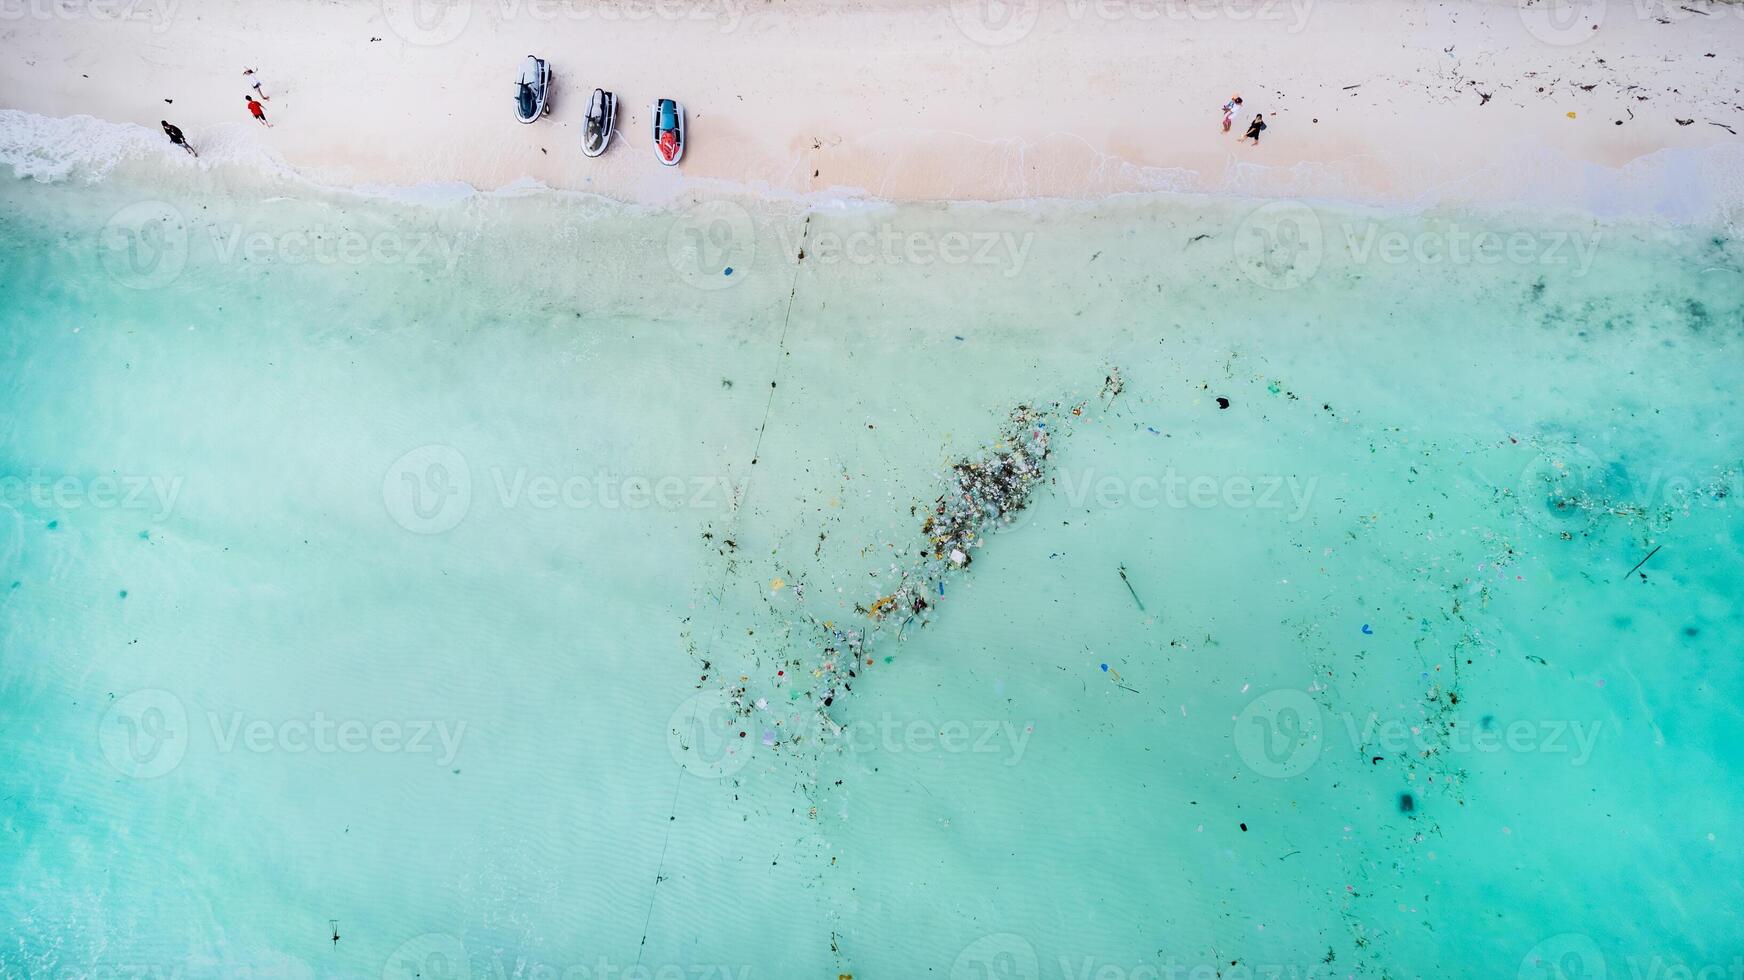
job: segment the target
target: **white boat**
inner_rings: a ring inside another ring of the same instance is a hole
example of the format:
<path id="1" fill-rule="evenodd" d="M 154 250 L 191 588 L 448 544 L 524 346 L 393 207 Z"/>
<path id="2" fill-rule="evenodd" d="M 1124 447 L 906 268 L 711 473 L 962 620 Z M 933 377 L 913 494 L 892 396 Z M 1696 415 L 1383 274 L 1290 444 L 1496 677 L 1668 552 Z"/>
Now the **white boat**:
<path id="1" fill-rule="evenodd" d="M 551 74 L 547 61 L 530 54 L 523 62 L 516 82 L 515 95 L 517 118 L 522 124 L 530 124 L 550 111 L 549 101 Z"/>
<path id="2" fill-rule="evenodd" d="M 583 133 L 582 148 L 585 156 L 597 157 L 603 154 L 609 145 L 615 124 L 616 100 L 613 93 L 596 88 L 591 97 Z"/>

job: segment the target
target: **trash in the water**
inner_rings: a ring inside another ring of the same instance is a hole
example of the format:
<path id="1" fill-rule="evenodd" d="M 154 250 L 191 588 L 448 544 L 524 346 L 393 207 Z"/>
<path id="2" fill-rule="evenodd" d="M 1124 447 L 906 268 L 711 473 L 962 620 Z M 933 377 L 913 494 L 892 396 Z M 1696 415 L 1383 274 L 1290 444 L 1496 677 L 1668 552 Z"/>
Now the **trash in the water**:
<path id="1" fill-rule="evenodd" d="M 1121 579 L 1126 586 L 1131 596 L 1141 612 L 1145 611 L 1142 601 L 1138 596 L 1128 577 L 1123 563 L 1117 570 Z"/>
<path id="2" fill-rule="evenodd" d="M 1365 635 L 1373 635 L 1373 630 L 1370 624 L 1365 623 L 1361 627 L 1361 632 Z"/>
<path id="3" fill-rule="evenodd" d="M 1219 396 L 1215 399 L 1220 409 L 1228 409 L 1230 406 L 1230 400 L 1226 397 Z"/>

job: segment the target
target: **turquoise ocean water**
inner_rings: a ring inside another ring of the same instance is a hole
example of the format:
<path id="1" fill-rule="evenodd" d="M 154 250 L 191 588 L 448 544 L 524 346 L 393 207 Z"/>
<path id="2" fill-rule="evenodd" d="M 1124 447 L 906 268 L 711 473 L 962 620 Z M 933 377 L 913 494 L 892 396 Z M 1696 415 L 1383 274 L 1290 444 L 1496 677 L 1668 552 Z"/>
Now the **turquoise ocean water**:
<path id="1" fill-rule="evenodd" d="M 1163 197 L 1023 205 L 817 206 L 732 200 L 649 210 L 549 192 L 400 201 L 147 158 L 97 181 L 0 183 L 0 939 L 0 976 L 739 978 L 1733 977 L 1741 966 L 1744 502 L 1744 245 L 1701 224 Z M 957 470 L 1033 449 L 1027 504 L 977 522 L 958 563 L 922 530 Z"/>

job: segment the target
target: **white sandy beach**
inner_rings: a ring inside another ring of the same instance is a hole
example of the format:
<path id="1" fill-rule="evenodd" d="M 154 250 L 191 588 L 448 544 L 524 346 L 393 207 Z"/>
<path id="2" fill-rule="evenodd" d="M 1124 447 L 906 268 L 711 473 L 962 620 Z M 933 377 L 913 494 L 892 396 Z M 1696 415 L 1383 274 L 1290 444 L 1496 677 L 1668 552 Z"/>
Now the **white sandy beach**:
<path id="1" fill-rule="evenodd" d="M 1023 0 L 1008 7 L 985 2 L 780 4 L 727 0 L 587 3 L 583 0 L 346 0 L 0 0 L 0 106 L 54 118 L 81 115 L 151 128 L 169 118 L 214 160 L 259 147 L 310 177 L 334 183 L 408 185 L 456 180 L 487 190 L 524 180 L 650 203 L 676 199 L 708 179 L 781 195 L 852 194 L 896 200 L 1085 197 L 1149 189 L 1331 197 L 1366 202 L 1548 201 L 1600 211 L 1610 178 L 1635 172 L 1641 198 L 1659 210 L 1711 210 L 1743 198 L 1744 4 L 1645 0 L 1550 7 L 1509 2 L 1355 3 L 1338 0 Z M 515 122 L 509 93 L 518 58 L 532 51 L 550 59 L 558 81 L 552 115 L 531 127 Z M 680 171 L 658 167 L 649 146 L 647 103 L 665 95 L 690 109 L 690 146 Z M 620 96 L 619 141 L 603 159 L 584 159 L 577 145 L 587 94 L 598 85 Z M 256 126 L 245 112 L 243 66 L 261 70 L 274 129 Z M 1238 91 L 1249 109 L 1229 135 L 1219 132 L 1219 106 Z M 1236 142 L 1251 111 L 1265 112 L 1270 125 L 1259 147 Z"/>

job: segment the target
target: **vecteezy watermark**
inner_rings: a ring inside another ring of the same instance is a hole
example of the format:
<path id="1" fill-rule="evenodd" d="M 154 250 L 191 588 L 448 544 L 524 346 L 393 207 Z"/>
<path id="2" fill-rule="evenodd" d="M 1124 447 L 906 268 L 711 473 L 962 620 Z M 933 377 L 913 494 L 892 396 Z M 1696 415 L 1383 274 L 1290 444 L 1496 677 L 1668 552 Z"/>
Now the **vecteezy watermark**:
<path id="1" fill-rule="evenodd" d="M 1603 720 L 1553 719 L 1502 719 L 1492 716 L 1449 715 L 1432 721 L 1340 713 L 1329 724 L 1326 711 L 1307 693 L 1293 688 L 1266 692 L 1250 701 L 1235 718 L 1231 736 L 1240 759 L 1256 773 L 1269 778 L 1291 778 L 1309 770 L 1320 757 L 1331 734 L 1343 734 L 1349 751 L 1369 758 L 1490 755 L 1501 753 L 1564 756 L 1572 767 L 1586 766 L 1606 729 Z"/>
<path id="2" fill-rule="evenodd" d="M 1601 504 L 1609 495 L 1603 490 L 1606 465 L 1595 453 L 1577 444 L 1568 444 L 1544 447 L 1529 459 L 1519 478 L 1519 496 L 1524 515 L 1530 522 L 1546 531 L 1572 533 L 1584 530 L 1596 521 Z"/>
<path id="3" fill-rule="evenodd" d="M 953 962 L 948 980 L 1040 980 L 1040 963 L 1033 946 L 1022 936 L 1011 933 L 1000 933 L 983 936 L 972 942 L 961 951 Z"/>
<path id="4" fill-rule="evenodd" d="M 1253 210 L 1239 225 L 1232 244 L 1234 262 L 1251 281 L 1270 289 L 1295 289 L 1314 277 L 1332 252 L 1342 250 L 1343 259 L 1356 267 L 1373 264 L 1430 267 L 1465 266 L 1530 266 L 1563 273 L 1574 279 L 1589 274 L 1603 237 L 1599 230 L 1523 229 L 1504 231 L 1469 227 L 1458 222 L 1436 223 L 1410 229 L 1388 226 L 1378 221 L 1350 219 L 1334 222 L 1299 201 L 1273 201 Z"/>
<path id="5" fill-rule="evenodd" d="M 668 262 L 681 279 L 695 287 L 707 290 L 724 289 L 744 280 L 756 256 L 756 228 L 748 211 L 732 201 L 712 200 L 692 206 L 675 217 L 668 229 L 666 245 Z"/>
<path id="6" fill-rule="evenodd" d="M 0 474 L 0 502 L 12 506 L 24 505 L 47 510 L 73 511 L 82 509 L 141 511 L 152 521 L 159 522 L 168 519 L 183 487 L 183 478 L 176 476 L 133 474 L 103 475 L 88 478 L 70 475 L 52 475 L 36 469 L 27 474 Z"/>
<path id="7" fill-rule="evenodd" d="M 1272 201 L 1250 212 L 1237 227 L 1232 243 L 1233 259 L 1240 270 L 1254 283 L 1269 289 L 1292 289 L 1314 277 L 1324 257 L 1323 231 L 1318 214 L 1307 205 L 1292 201 Z"/>
<path id="8" fill-rule="evenodd" d="M 460 257 L 460 239 L 442 233 L 418 229 L 381 229 L 366 231 L 350 228 L 300 228 L 273 230 L 249 229 L 234 223 L 207 229 L 213 254 L 219 263 L 228 265 L 238 262 L 271 262 L 289 265 L 346 266 L 426 266 L 452 272 Z"/>
<path id="9" fill-rule="evenodd" d="M 1097 474 L 1093 469 L 1059 471 L 1056 484 L 1067 503 L 1076 508 L 1094 507 L 1101 509 L 1214 509 L 1282 511 L 1290 523 L 1304 518 L 1318 484 L 1319 476 L 1300 477 L 1293 474 L 1230 475 L 1188 474 L 1167 466 L 1159 472 L 1130 475 L 1122 473 Z"/>
<path id="10" fill-rule="evenodd" d="M 952 0 L 949 15 L 963 35 L 976 43 L 991 47 L 1009 46 L 1028 37 L 1038 24 L 1044 10 L 1065 17 L 1067 29 L 1088 22 L 1147 24 L 1162 22 L 1177 24 L 1205 23 L 1219 20 L 1250 24 L 1282 24 L 1291 35 L 1305 28 L 1314 0 L 1064 0 L 1059 4 L 1044 5 L 1042 0 Z"/>
<path id="11" fill-rule="evenodd" d="M 728 508 L 745 493 L 748 477 L 735 483 L 722 476 L 633 475 L 597 470 L 592 473 L 541 474 L 526 466 L 486 468 L 485 488 L 494 491 L 494 503 L 502 510 L 710 510 Z M 382 483 L 383 502 L 390 517 L 402 527 L 419 534 L 437 534 L 453 529 L 469 514 L 477 498 L 472 469 L 464 455 L 452 446 L 433 444 L 410 450 L 389 466 Z"/>
<path id="12" fill-rule="evenodd" d="M 1412 232 L 1383 228 L 1378 222 L 1343 222 L 1341 239 L 1352 261 L 1358 264 L 1376 263 L 1429 266 L 1456 265 L 1492 266 L 1497 265 L 1537 266 L 1567 270 L 1572 278 L 1584 277 L 1590 270 L 1602 237 L 1600 232 L 1578 233 L 1559 230 L 1502 232 L 1467 228 L 1457 222 Z"/>
<path id="13" fill-rule="evenodd" d="M 1322 961 L 1279 963 L 1237 961 L 1217 963 L 1190 960 L 1175 956 L 1160 956 L 1154 961 L 1108 960 L 1092 956 L 1060 956 L 1058 962 L 1060 974 L 1068 980 L 1328 980 L 1349 974 L 1348 967 L 1342 970 L 1335 964 Z"/>
<path id="14" fill-rule="evenodd" d="M 188 259 L 190 237 L 186 221 L 176 208 L 163 201 L 144 201 L 131 204 L 116 211 L 105 224 L 99 235 L 98 249 L 102 266 L 114 280 L 128 288 L 151 289 L 167 285 L 179 276 Z"/>
<path id="15" fill-rule="evenodd" d="M 114 950 L 87 962 L 69 962 L 63 959 L 55 968 L 33 971 L 28 975 L 46 980 L 190 980 L 197 977 L 223 977 L 227 980 L 282 980 L 287 977 L 312 977 L 317 975 L 309 962 L 290 954 L 276 953 L 265 966 L 256 962 L 214 961 L 204 957 L 196 964 L 186 958 L 144 959 Z"/>
<path id="16" fill-rule="evenodd" d="M 1022 273 L 1035 238 L 1035 233 L 961 228 L 945 230 L 902 228 L 888 221 L 856 223 L 852 217 L 774 223 L 775 244 L 787 265 L 854 266 L 892 266 L 989 268 L 1010 279 Z M 747 210 L 730 200 L 713 200 L 691 206 L 673 218 L 665 241 L 668 260 L 675 273 L 688 284 L 704 290 L 723 290 L 747 279 L 758 253 L 758 227 Z"/>
<path id="17" fill-rule="evenodd" d="M 669 754 L 687 773 L 707 779 L 722 779 L 737 773 L 748 764 L 760 740 L 751 737 L 752 721 L 742 691 L 705 690 L 688 697 L 675 708 L 668 719 L 666 735 Z"/>
<path id="18" fill-rule="evenodd" d="M 1317 760 L 1324 744 L 1324 726 L 1320 707 L 1306 692 L 1290 689 L 1279 689 L 1261 695 L 1251 701 L 1235 719 L 1233 738 L 1239 756 L 1258 774 L 1271 778 L 1288 778 L 1306 772 Z"/>
<path id="19" fill-rule="evenodd" d="M 0 0 L 0 22 L 26 20 L 88 21 L 103 23 L 144 23 L 149 25 L 154 33 L 161 33 L 171 27 L 180 0 Z"/>
<path id="20" fill-rule="evenodd" d="M 493 945 L 490 956 L 481 955 L 476 962 L 459 937 L 444 933 L 429 933 L 406 940 L 390 954 L 382 974 L 383 980 L 470 980 L 475 976 L 482 978 L 526 977 L 535 980 L 751 980 L 752 966 L 688 962 L 681 964 L 622 963 L 601 955 L 589 961 L 556 962 L 525 951 L 506 951 Z"/>
<path id="21" fill-rule="evenodd" d="M 1588 936 L 1575 933 L 1565 933 L 1548 938 L 1534 946 L 1524 957 L 1517 974 L 1518 980 L 1605 980 L 1607 973 L 1607 963 L 1596 943 Z"/>
<path id="22" fill-rule="evenodd" d="M 470 508 L 473 490 L 470 468 L 463 454 L 451 446 L 432 444 L 411 449 L 389 466 L 383 478 L 382 489 L 384 504 L 390 517 L 404 529 L 420 534 L 438 534 L 452 529 L 463 520 Z"/>
<path id="23" fill-rule="evenodd" d="M 376 266 L 416 266 L 451 272 L 461 258 L 460 238 L 420 228 L 381 228 L 370 230 L 346 227 L 250 228 L 238 223 L 208 225 L 203 236 L 194 234 L 182 213 L 165 201 L 143 201 L 118 209 L 100 231 L 98 246 L 102 264 L 111 277 L 126 287 L 145 290 L 165 287 L 177 279 L 199 248 L 207 249 L 200 255 L 218 264 L 265 263 L 335 267 Z"/>
<path id="24" fill-rule="evenodd" d="M 449 768 L 457 758 L 467 725 L 464 721 L 333 718 L 318 710 L 309 716 L 271 719 L 252 717 L 241 711 L 207 711 L 204 718 L 211 737 L 210 750 L 219 754 L 374 754 L 431 756 L 438 767 Z M 117 771 L 130 778 L 149 779 L 167 775 L 183 761 L 195 733 L 185 703 L 169 690 L 139 690 L 111 702 L 99 722 L 98 739 L 103 755 Z"/>
<path id="25" fill-rule="evenodd" d="M 852 752 L 876 752 L 892 754 L 973 754 L 999 757 L 1003 766 L 1015 766 L 1021 762 L 1027 744 L 1034 731 L 1033 723 L 1017 722 L 1006 719 L 949 720 L 899 718 L 886 714 L 875 719 L 857 718 L 838 724 L 832 722 L 823 739 L 826 745 L 835 745 Z M 774 731 L 765 731 L 759 738 L 766 743 L 775 737 Z"/>
<path id="26" fill-rule="evenodd" d="M 723 34 L 736 30 L 745 15 L 749 0 L 645 0 L 623 3 L 596 3 L 585 0 L 382 0 L 383 13 L 395 35 L 416 46 L 436 46 L 455 41 L 471 22 L 477 8 L 491 15 L 496 23 L 507 24 L 524 21 L 543 24 L 601 22 L 715 23 Z"/>
<path id="27" fill-rule="evenodd" d="M 1540 41 L 1556 46 L 1568 46 L 1582 43 L 1591 38 L 1604 22 L 1607 15 L 1608 0 L 1522 0 L 1518 7 L 1518 13 L 1528 33 Z"/>
<path id="28" fill-rule="evenodd" d="M 1711 2 L 1707 0 L 1629 0 L 1626 4 L 1620 0 L 1523 0 L 1518 7 L 1518 13 L 1525 28 L 1532 37 L 1546 44 L 1563 47 L 1581 44 L 1597 36 L 1605 24 L 1620 18 L 1632 18 L 1639 23 L 1651 21 L 1663 24 L 1699 20 L 1711 23 L 1714 18 L 1744 16 L 1744 7 L 1734 2 Z"/>
<path id="29" fill-rule="evenodd" d="M 122 775 L 138 779 L 149 779 L 163 776 L 178 766 L 187 750 L 190 731 L 186 707 L 172 692 L 149 689 L 133 692 L 111 702 L 99 721 L 98 742 L 104 757 Z"/>
<path id="30" fill-rule="evenodd" d="M 1022 272 L 1036 235 L 1032 232 L 1017 233 L 1012 231 L 903 229 L 884 221 L 873 226 L 844 230 L 815 226 L 801 237 L 796 228 L 784 224 L 777 228 L 784 254 L 791 263 L 813 263 L 824 266 L 843 265 L 932 266 L 990 268 L 1011 279 Z"/>
<path id="31" fill-rule="evenodd" d="M 0 575 L 6 574 L 6 570 L 15 570 L 22 567 L 24 550 L 24 521 L 22 515 L 10 504 L 0 501 Z M 0 579 L 0 589 L 8 588 L 7 582 Z"/>
<path id="32" fill-rule="evenodd" d="M 1554 437 L 1530 442 L 1532 452 L 1508 491 L 1515 496 L 1525 520 L 1541 529 L 1567 537 L 1586 530 L 1602 518 L 1654 521 L 1703 501 L 1723 507 L 1744 494 L 1744 472 L 1721 467 L 1698 480 L 1682 473 L 1671 473 L 1654 466 L 1627 466 L 1621 458 L 1607 459 L 1572 439 Z"/>
<path id="33" fill-rule="evenodd" d="M 376 719 L 332 719 L 319 710 L 307 718 L 270 719 L 249 717 L 236 711 L 226 713 L 207 712 L 207 718 L 216 751 L 227 754 L 239 751 L 256 754 L 378 754 L 431 755 L 438 767 L 447 768 L 455 761 L 467 726 L 465 721 Z"/>
<path id="34" fill-rule="evenodd" d="M 1537 944 L 1523 956 L 1516 980 L 1605 980 L 1612 975 L 1607 957 L 1597 942 L 1588 935 L 1570 932 L 1552 936 Z M 1632 980 L 1744 980 L 1744 955 L 1734 955 L 1723 961 L 1692 961 L 1687 957 L 1656 953 L 1619 955 L 1627 968 L 1626 973 L 1616 973 Z"/>
<path id="35" fill-rule="evenodd" d="M 453 41 L 459 37 L 470 21 L 473 11 L 473 0 L 381 0 L 383 16 L 392 32 L 407 43 L 419 46 L 439 46 Z"/>

